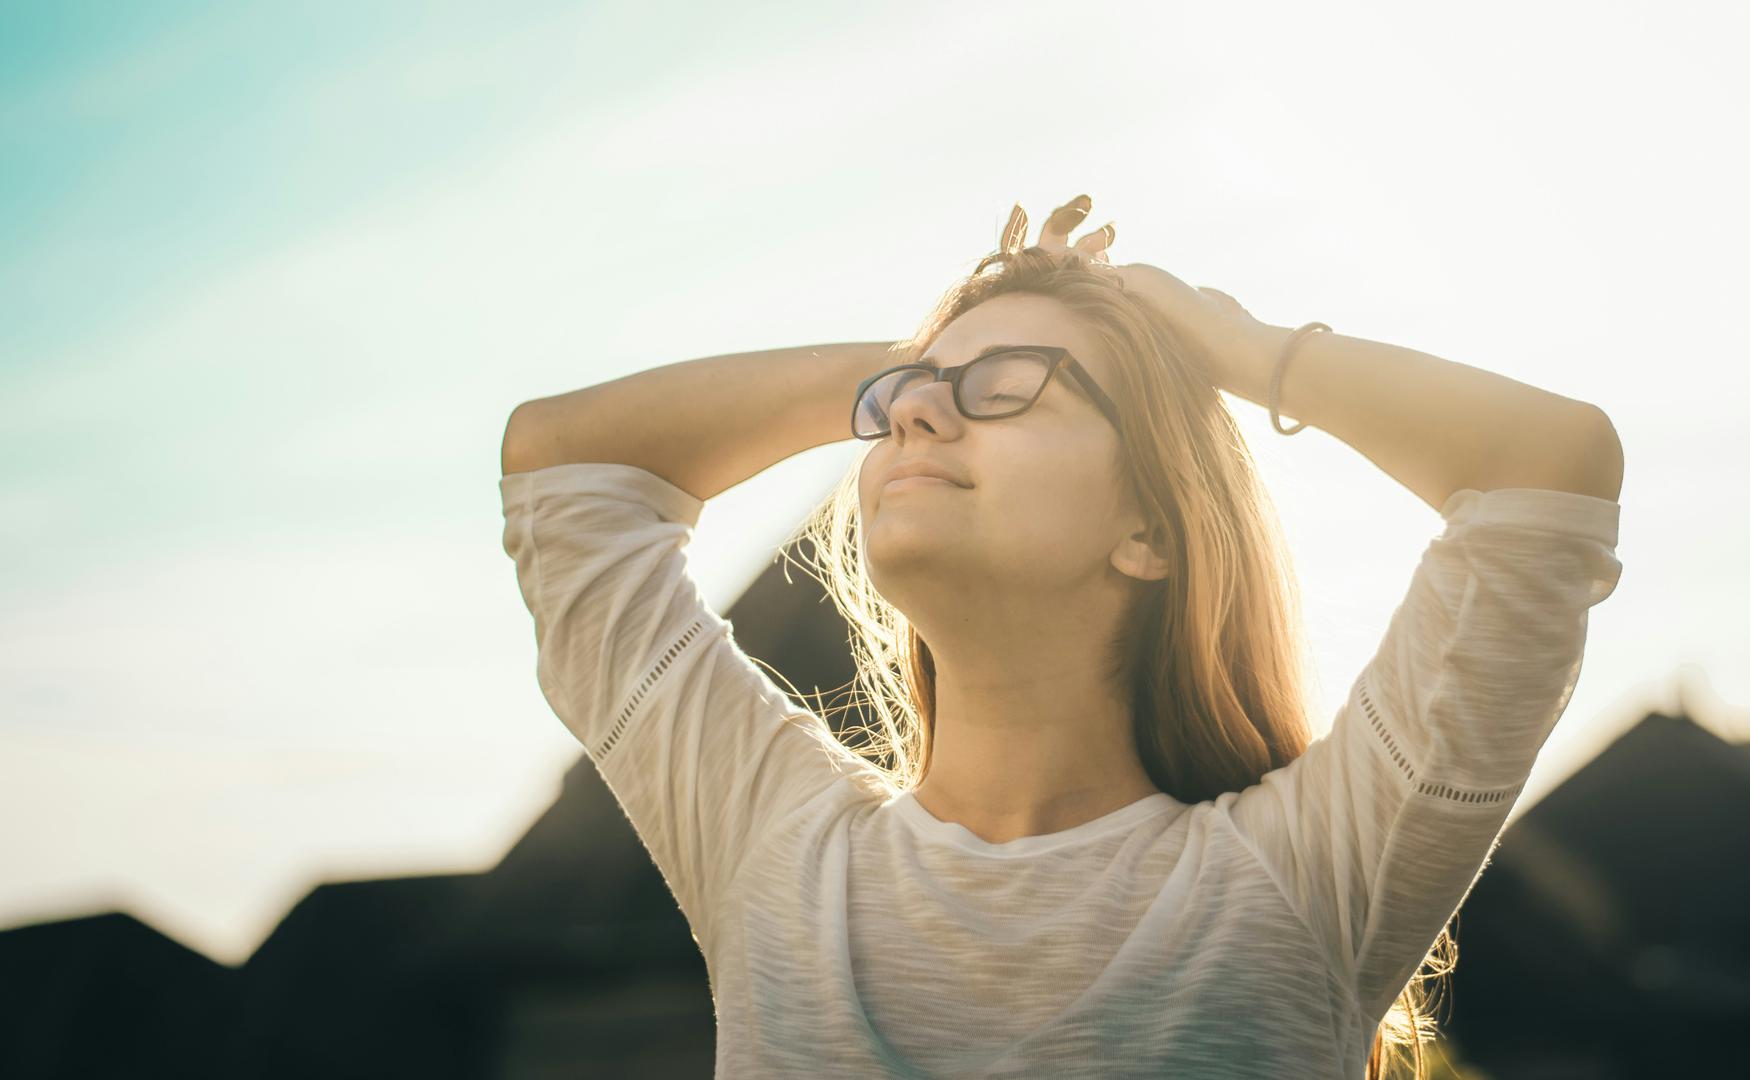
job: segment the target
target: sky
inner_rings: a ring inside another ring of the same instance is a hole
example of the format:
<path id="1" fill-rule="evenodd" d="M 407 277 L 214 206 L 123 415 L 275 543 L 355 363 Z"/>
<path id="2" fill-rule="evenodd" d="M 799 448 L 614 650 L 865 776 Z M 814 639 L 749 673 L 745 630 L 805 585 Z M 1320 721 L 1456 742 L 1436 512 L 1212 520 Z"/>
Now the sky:
<path id="1" fill-rule="evenodd" d="M 1626 448 L 1617 592 L 1592 610 L 1583 676 L 1514 813 L 1516 817 L 1647 711 L 1684 701 L 1717 731 L 1750 739 L 1750 513 L 1744 506 L 1750 348 L 1736 316 L 1750 282 L 1741 109 L 1750 87 L 1738 54 L 1750 16 L 1737 4 L 1477 3 L 1464 12 L 1399 4 L 638 3 L 0 5 L 0 928 L 121 908 L 220 961 L 240 964 L 309 887 L 324 880 L 487 870 L 547 805 L 581 750 L 539 694 L 531 623 L 502 544 L 498 449 L 515 404 L 680 360 L 760 348 L 909 336 L 944 289 L 990 251 L 1014 202 L 1038 222 L 1074 194 L 1093 197 L 1089 228 L 1115 221 L 1114 262 L 1149 262 L 1234 296 L 1266 323 L 1313 322 L 1494 371 L 1605 409 Z M 1328 727 L 1442 524 L 1437 513 L 1350 447 L 1316 428 L 1284 440 L 1256 404 L 1229 397 L 1289 533 Z M 859 448 L 849 438 L 786 460 L 707 503 L 690 547 L 692 571 L 718 611 L 730 606 Z"/>

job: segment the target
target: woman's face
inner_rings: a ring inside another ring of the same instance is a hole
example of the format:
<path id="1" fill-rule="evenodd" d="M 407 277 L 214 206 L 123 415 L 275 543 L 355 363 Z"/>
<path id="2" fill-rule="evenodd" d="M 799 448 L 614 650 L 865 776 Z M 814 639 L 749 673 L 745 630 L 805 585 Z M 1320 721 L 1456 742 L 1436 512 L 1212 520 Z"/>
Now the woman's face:
<path id="1" fill-rule="evenodd" d="M 1014 592 L 1016 616 L 1031 614 L 1024 596 L 1069 594 L 1118 572 L 1111 561 L 1114 548 L 1127 535 L 1118 466 L 1120 448 L 1117 430 L 1065 369 L 1060 368 L 1028 412 L 998 420 L 969 420 L 956 410 L 949 383 L 913 384 L 891 404 L 891 433 L 872 445 L 861 465 L 858 487 L 866 565 L 875 588 L 911 619 L 946 617 L 955 598 L 989 604 L 993 597 Z M 1114 392 L 1110 362 L 1093 338 L 1057 300 L 1032 294 L 1006 294 L 980 304 L 947 326 L 920 360 L 943 368 L 963 364 L 989 345 L 1003 344 L 1065 346 L 1109 395 Z M 915 460 L 939 465 L 970 486 L 923 481 L 884 486 L 890 469 Z"/>

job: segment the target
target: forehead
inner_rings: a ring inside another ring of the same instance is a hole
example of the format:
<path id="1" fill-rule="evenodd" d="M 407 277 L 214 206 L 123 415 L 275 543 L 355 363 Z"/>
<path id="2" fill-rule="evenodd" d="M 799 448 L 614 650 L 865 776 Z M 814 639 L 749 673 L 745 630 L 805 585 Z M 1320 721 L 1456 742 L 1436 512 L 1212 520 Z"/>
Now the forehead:
<path id="1" fill-rule="evenodd" d="M 960 315 L 941 332 L 922 356 L 923 361 L 945 367 L 965 363 L 993 344 L 1063 346 L 1105 386 L 1108 365 L 1096 340 L 1065 306 L 1052 298 L 1031 294 L 1010 293 L 993 298 Z"/>

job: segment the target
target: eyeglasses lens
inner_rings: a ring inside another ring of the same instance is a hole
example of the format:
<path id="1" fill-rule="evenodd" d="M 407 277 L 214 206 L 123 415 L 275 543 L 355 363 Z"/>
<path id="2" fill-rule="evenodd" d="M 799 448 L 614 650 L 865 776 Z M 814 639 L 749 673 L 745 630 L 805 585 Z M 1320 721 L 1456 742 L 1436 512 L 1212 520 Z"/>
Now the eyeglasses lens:
<path id="1" fill-rule="evenodd" d="M 973 419 L 989 419 L 1011 415 L 1024 410 L 1039 393 L 1050 367 L 1049 358 L 1039 353 L 1018 350 L 992 354 L 974 361 L 965 372 L 960 390 L 961 400 L 967 414 Z M 882 375 L 866 389 L 855 410 L 854 434 L 863 438 L 877 437 L 891 432 L 891 408 L 903 392 L 930 384 L 930 373 L 917 368 L 900 368 Z"/>

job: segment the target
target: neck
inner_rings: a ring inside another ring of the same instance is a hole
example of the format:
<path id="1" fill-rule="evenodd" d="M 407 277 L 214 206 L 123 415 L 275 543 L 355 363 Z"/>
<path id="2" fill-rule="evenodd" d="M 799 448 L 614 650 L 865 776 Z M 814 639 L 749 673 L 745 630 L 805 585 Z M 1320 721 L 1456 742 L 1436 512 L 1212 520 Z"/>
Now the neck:
<path id="1" fill-rule="evenodd" d="M 1046 649 L 1023 659 L 1008 658 L 984 671 L 969 671 L 937 655 L 936 714 L 929 769 L 914 798 L 937 819 L 959 823 L 989 843 L 1063 831 L 1105 815 L 1159 791 L 1143 767 L 1135 746 L 1131 708 L 1108 689 L 1089 680 L 1102 666 L 1092 657 Z"/>

